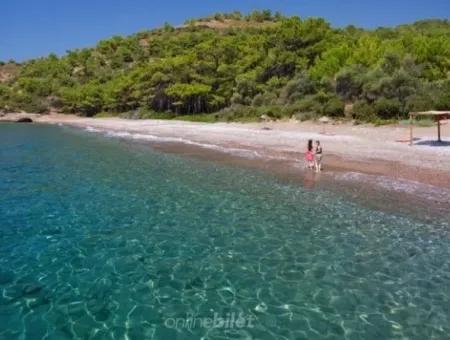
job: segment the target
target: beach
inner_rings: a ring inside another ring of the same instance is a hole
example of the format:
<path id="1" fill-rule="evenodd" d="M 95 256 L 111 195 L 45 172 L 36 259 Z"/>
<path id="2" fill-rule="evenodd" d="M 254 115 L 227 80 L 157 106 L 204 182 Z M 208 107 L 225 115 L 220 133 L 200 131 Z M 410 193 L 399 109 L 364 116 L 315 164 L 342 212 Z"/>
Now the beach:
<path id="1" fill-rule="evenodd" d="M 135 143 L 144 143 L 165 153 L 181 154 L 191 158 L 196 158 L 269 172 L 288 182 L 294 181 L 305 187 L 329 190 L 339 193 L 356 202 L 363 202 L 375 209 L 387 210 L 391 206 L 399 212 L 414 214 L 418 206 L 429 209 L 429 215 L 448 217 L 450 197 L 450 138 L 449 124 L 442 124 L 443 143 L 439 144 L 435 141 L 436 127 L 414 127 L 414 146 L 408 144 L 409 126 L 386 126 L 376 127 L 368 125 L 334 124 L 323 125 L 318 123 L 289 121 L 250 123 L 205 123 L 174 120 L 133 120 L 117 118 L 88 118 L 71 115 L 52 114 L 47 115 L 25 115 L 38 124 L 68 126 L 92 133 L 125 140 Z M 320 174 L 306 169 L 304 155 L 308 139 L 320 140 L 324 150 L 323 170 Z M 15 114 L 2 117 L 13 120 L 24 116 Z"/>
<path id="2" fill-rule="evenodd" d="M 414 146 L 408 145 L 409 126 L 388 126 L 374 127 L 369 125 L 333 124 L 324 125 L 319 123 L 290 121 L 255 123 L 201 123 L 170 120 L 130 120 L 118 118 L 86 118 L 70 115 L 52 114 L 50 115 L 32 115 L 33 120 L 40 123 L 60 124 L 74 126 L 100 132 L 105 132 L 120 137 L 171 144 L 181 144 L 223 154 L 257 160 L 274 160 L 295 168 L 304 167 L 304 153 L 308 139 L 320 140 L 324 149 L 324 164 L 325 170 L 360 173 L 407 180 L 450 189 L 450 124 L 443 123 L 442 128 L 443 144 L 436 143 L 436 127 L 414 127 Z M 0 118 L 4 120 L 18 117 L 16 115 L 8 115 Z"/>

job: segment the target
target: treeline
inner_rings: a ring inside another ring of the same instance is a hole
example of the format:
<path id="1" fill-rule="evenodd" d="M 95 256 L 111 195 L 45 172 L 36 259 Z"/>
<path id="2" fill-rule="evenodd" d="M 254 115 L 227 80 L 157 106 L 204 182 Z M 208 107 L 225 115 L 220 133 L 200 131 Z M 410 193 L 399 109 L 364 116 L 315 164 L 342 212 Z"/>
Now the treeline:
<path id="1" fill-rule="evenodd" d="M 229 14 L 218 14 L 201 22 L 215 19 L 229 24 L 218 28 L 196 24 L 198 19 L 178 28 L 166 24 L 163 28 L 139 33 L 125 38 L 117 36 L 100 42 L 93 48 L 70 51 L 62 57 L 52 55 L 23 63 L 14 77 L 3 77 L 0 86 L 0 109 L 11 111 L 47 112 L 52 109 L 62 112 L 91 116 L 101 113 L 126 115 L 132 117 L 168 117 L 207 114 L 215 119 L 226 120 L 239 120 L 254 119 L 264 115 L 275 118 L 294 116 L 299 119 L 312 119 L 323 115 L 367 121 L 383 119 L 402 119 L 410 110 L 450 109 L 450 22 L 446 20 L 431 20 L 390 28 L 381 28 L 370 31 L 351 26 L 341 29 L 332 28 L 325 20 L 318 18 L 301 19 L 263 11 L 244 16 L 237 12 Z M 235 21 L 244 21 L 251 24 L 237 27 Z"/>
<path id="2" fill-rule="evenodd" d="M 256 10 L 246 15 L 242 14 L 240 11 L 236 11 L 229 13 L 216 13 L 210 16 L 196 19 L 192 19 L 186 20 L 185 24 L 196 24 L 204 22 L 209 22 L 214 20 L 222 22 L 229 20 L 237 21 L 258 22 L 273 22 L 282 20 L 284 18 L 280 12 L 271 13 L 273 12 L 270 10 L 264 10 L 260 11 Z"/>

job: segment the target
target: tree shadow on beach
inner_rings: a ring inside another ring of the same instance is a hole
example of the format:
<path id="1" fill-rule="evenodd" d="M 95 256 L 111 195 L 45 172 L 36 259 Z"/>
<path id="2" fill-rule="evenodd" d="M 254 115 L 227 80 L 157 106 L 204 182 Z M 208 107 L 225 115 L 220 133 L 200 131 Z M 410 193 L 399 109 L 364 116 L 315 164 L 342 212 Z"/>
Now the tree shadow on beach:
<path id="1" fill-rule="evenodd" d="M 450 147 L 450 142 L 449 140 L 445 140 L 440 142 L 436 140 L 422 140 L 413 144 L 416 145 L 426 146 L 441 147 Z"/>

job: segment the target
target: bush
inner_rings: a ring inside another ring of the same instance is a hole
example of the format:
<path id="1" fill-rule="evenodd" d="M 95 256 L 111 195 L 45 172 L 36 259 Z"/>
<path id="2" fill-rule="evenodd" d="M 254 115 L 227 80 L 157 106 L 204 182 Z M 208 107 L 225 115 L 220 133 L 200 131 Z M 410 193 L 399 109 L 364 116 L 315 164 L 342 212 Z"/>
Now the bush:
<path id="1" fill-rule="evenodd" d="M 11 93 L 11 94 L 7 101 L 5 99 L 4 105 L 7 106 L 10 111 L 20 111 L 22 110 L 26 112 L 33 113 L 45 113 L 49 111 L 48 105 L 43 100 L 38 97 L 21 91 L 22 92 Z"/>
<path id="2" fill-rule="evenodd" d="M 434 108 L 437 110 L 450 110 L 450 93 L 443 93 L 437 97 L 435 101 Z"/>
<path id="3" fill-rule="evenodd" d="M 434 103 L 432 99 L 428 96 L 422 95 L 414 95 L 409 97 L 408 97 L 406 101 L 406 111 L 410 112 L 419 111 L 424 111 L 429 110 L 434 107 Z"/>
<path id="4" fill-rule="evenodd" d="M 257 115 L 260 117 L 264 115 L 273 119 L 278 119 L 282 118 L 282 110 L 280 106 L 270 105 L 268 106 L 263 106 L 258 108 L 257 111 Z"/>
<path id="5" fill-rule="evenodd" d="M 100 118 L 115 117 L 120 116 L 120 114 L 119 113 L 111 112 L 107 112 L 104 111 L 100 112 L 96 114 L 95 115 L 96 118 Z"/>
<path id="6" fill-rule="evenodd" d="M 302 113 L 297 113 L 293 115 L 293 119 L 294 118 L 299 121 L 303 122 L 304 121 L 312 120 L 317 117 L 316 116 L 313 112 L 300 112 Z"/>
<path id="7" fill-rule="evenodd" d="M 316 92 L 317 88 L 317 84 L 312 80 L 308 74 L 302 72 L 292 80 L 287 83 L 281 90 L 279 101 L 283 104 L 286 103 L 292 103 L 296 101 L 301 100 L 304 96 L 312 94 Z"/>
<path id="8" fill-rule="evenodd" d="M 383 98 L 384 97 L 377 99 L 374 104 L 375 108 L 375 111 L 378 117 L 384 119 L 391 119 L 395 118 L 399 119 L 401 114 L 403 113 L 402 106 L 402 105 L 398 99 L 391 99 Z"/>
<path id="9" fill-rule="evenodd" d="M 166 112 L 156 112 L 147 108 L 142 107 L 135 110 L 130 111 L 119 114 L 120 118 L 131 119 L 171 119 L 175 117 L 175 114 Z"/>
<path id="10" fill-rule="evenodd" d="M 23 110 L 30 113 L 48 113 L 49 109 L 48 108 L 44 103 L 39 100 L 36 100 L 36 99 L 29 103 L 27 103 L 22 105 Z"/>
<path id="11" fill-rule="evenodd" d="M 218 120 L 225 121 L 240 121 L 244 122 L 251 121 L 258 121 L 260 117 L 256 108 L 250 106 L 244 105 L 236 104 L 222 110 L 217 113 Z"/>
<path id="12" fill-rule="evenodd" d="M 370 104 L 365 101 L 358 101 L 354 104 L 353 109 L 353 118 L 361 121 L 372 122 L 376 123 L 385 120 L 390 120 L 391 122 L 394 120 L 398 120 L 405 115 L 401 102 L 397 99 L 390 99 L 382 97 L 378 99 L 372 104 Z"/>
<path id="13" fill-rule="evenodd" d="M 368 122 L 375 121 L 377 117 L 376 114 L 375 110 L 373 106 L 364 101 L 358 101 L 354 104 L 353 109 L 353 119 L 357 120 L 358 121 L 363 121 Z"/>
<path id="14" fill-rule="evenodd" d="M 325 105 L 322 113 L 327 116 L 334 117 L 344 117 L 345 113 L 345 104 L 340 99 L 336 97 L 331 97 Z"/>
<path id="15" fill-rule="evenodd" d="M 321 106 L 317 99 L 317 96 L 311 95 L 310 95 L 299 101 L 298 100 L 297 106 L 299 113 L 309 113 L 312 115 L 316 116 L 320 115 L 322 107 Z"/>
<path id="16" fill-rule="evenodd" d="M 254 106 L 259 106 L 270 105 L 276 102 L 277 98 L 276 94 L 272 92 L 264 92 L 266 93 L 258 94 L 253 98 L 251 105 Z"/>
<path id="17" fill-rule="evenodd" d="M 295 115 L 301 111 L 298 102 L 294 103 L 285 105 L 281 107 L 281 112 L 283 116 L 288 117 L 294 117 L 295 119 Z"/>
<path id="18" fill-rule="evenodd" d="M 194 114 L 192 115 L 185 115 L 176 117 L 175 119 L 179 120 L 197 122 L 212 123 L 217 121 L 218 119 L 218 115 L 216 114 Z"/>
<path id="19" fill-rule="evenodd" d="M 289 112 L 295 110 L 294 114 L 302 114 L 307 116 L 313 119 L 324 115 L 332 117 L 343 117 L 345 110 L 345 104 L 337 96 L 328 94 L 320 91 L 317 95 L 310 95 L 305 97 L 299 101 L 294 104 L 284 108 L 284 110 Z"/>
<path id="20" fill-rule="evenodd" d="M 346 100 L 352 100 L 359 97 L 361 95 L 364 82 L 363 75 L 367 74 L 367 70 L 363 67 L 359 65 L 354 65 L 350 67 L 341 71 L 336 77 L 336 93 L 342 98 Z"/>

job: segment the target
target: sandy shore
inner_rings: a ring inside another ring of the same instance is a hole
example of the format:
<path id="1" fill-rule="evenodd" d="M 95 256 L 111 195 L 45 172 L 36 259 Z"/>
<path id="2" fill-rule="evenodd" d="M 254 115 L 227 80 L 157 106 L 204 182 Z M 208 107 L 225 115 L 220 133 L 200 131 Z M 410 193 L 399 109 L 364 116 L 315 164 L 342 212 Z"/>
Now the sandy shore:
<path id="1" fill-rule="evenodd" d="M 128 120 L 117 118 L 86 118 L 64 115 L 43 115 L 33 119 L 39 122 L 65 124 L 93 129 L 105 130 L 133 138 L 152 140 L 162 142 L 184 143 L 209 149 L 251 158 L 267 158 L 293 161 L 298 164 L 302 162 L 307 139 L 320 139 L 324 150 L 324 165 L 328 168 L 382 175 L 398 178 L 403 178 L 436 185 L 442 185 L 450 188 L 450 124 L 444 124 L 442 130 L 444 143 L 436 144 L 436 127 L 415 127 L 414 134 L 416 139 L 413 147 L 398 140 L 408 140 L 409 130 L 407 126 L 397 127 L 393 126 L 375 127 L 365 125 L 355 126 L 348 124 L 322 126 L 316 123 L 280 122 L 258 123 L 195 123 L 179 121 L 149 120 Z"/>
<path id="2" fill-rule="evenodd" d="M 309 122 L 301 123 L 292 121 L 284 122 L 252 123 L 195 123 L 179 121 L 149 120 L 128 120 L 117 118 L 85 118 L 69 115 L 54 114 L 50 115 L 31 115 L 33 120 L 41 123 L 62 124 L 80 127 L 93 131 L 103 132 L 120 137 L 149 141 L 161 144 L 183 144 L 193 148 L 199 148 L 210 153 L 225 154 L 252 160 L 268 160 L 285 164 L 295 169 L 304 168 L 304 151 L 308 139 L 320 139 L 324 150 L 324 165 L 325 171 L 341 172 L 344 179 L 350 175 L 356 178 L 361 174 L 381 176 L 381 178 L 404 180 L 450 189 L 450 123 L 442 126 L 443 144 L 436 144 L 436 127 L 418 127 L 414 128 L 415 145 L 411 147 L 406 141 L 409 136 L 409 128 L 405 126 L 394 126 L 374 127 L 367 125 L 354 126 L 349 124 L 329 125 L 324 126 Z M 2 116 L 0 120 L 11 120 L 18 118 L 17 114 Z M 366 181 L 373 180 L 374 176 L 360 179 Z"/>

